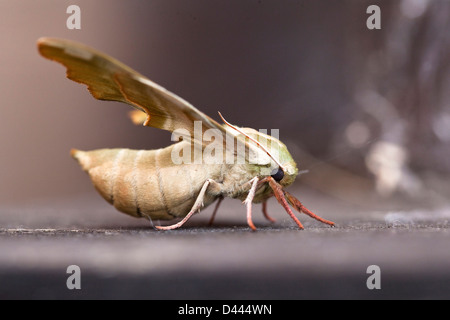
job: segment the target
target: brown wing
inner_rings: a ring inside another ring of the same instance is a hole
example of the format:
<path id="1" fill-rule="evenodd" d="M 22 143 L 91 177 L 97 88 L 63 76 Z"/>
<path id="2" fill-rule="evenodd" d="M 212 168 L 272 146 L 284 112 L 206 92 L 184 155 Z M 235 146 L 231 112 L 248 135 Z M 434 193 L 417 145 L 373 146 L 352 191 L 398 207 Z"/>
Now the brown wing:
<path id="1" fill-rule="evenodd" d="M 89 91 L 96 99 L 117 101 L 129 104 L 147 115 L 143 125 L 159 128 L 173 132 L 178 129 L 186 129 L 190 134 L 190 138 L 194 139 L 194 121 L 202 121 L 202 134 L 207 130 L 213 128 L 225 133 L 226 131 L 220 124 L 195 108 L 191 104 L 145 77 L 114 58 L 82 44 L 68 40 L 51 38 L 40 38 L 37 43 L 40 54 L 46 58 L 59 62 L 67 68 L 67 77 L 74 81 L 87 85 Z"/>

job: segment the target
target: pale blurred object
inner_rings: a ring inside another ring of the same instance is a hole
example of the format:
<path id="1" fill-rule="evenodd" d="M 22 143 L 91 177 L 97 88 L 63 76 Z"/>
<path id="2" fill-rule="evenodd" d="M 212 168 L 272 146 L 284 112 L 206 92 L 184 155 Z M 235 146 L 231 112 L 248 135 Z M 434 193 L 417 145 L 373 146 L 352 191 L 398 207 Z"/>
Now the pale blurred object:
<path id="1" fill-rule="evenodd" d="M 369 129 L 367 125 L 360 121 L 355 121 L 348 125 L 345 132 L 346 138 L 349 144 L 353 147 L 357 148 L 362 146 L 366 144 L 368 141 L 370 137 L 370 133 Z"/>
<path id="2" fill-rule="evenodd" d="M 403 15 L 404 15 L 409 18 L 413 19 L 422 16 L 425 12 L 429 3 L 429 0 L 402 0 L 400 5 L 400 9 Z"/>
<path id="3" fill-rule="evenodd" d="M 422 187 L 419 179 L 408 169 L 408 151 L 400 145 L 391 142 L 383 141 L 379 141 L 372 146 L 366 157 L 366 164 L 368 168 L 375 176 L 375 184 L 377 192 L 383 196 L 388 196 L 392 194 L 396 191 L 404 192 L 410 195 L 418 194 Z"/>
<path id="4" fill-rule="evenodd" d="M 366 144 L 362 143 L 355 152 L 359 152 L 358 157 L 363 160 L 367 171 L 374 179 L 376 192 L 385 198 L 400 194 L 408 196 L 410 200 L 424 201 L 424 197 L 432 195 L 434 200 L 447 195 L 450 191 L 447 181 L 450 177 L 450 147 L 450 103 L 450 32 L 450 1 L 403 0 L 396 2 L 382 2 L 382 30 L 389 30 L 383 35 L 352 27 L 353 37 L 362 41 L 349 43 L 353 66 L 352 73 L 349 80 L 352 87 L 354 116 L 346 122 L 344 136 L 348 146 L 357 147 L 349 137 L 349 132 L 355 132 L 353 125 L 360 122 L 360 127 L 367 127 L 370 133 L 370 137 Z M 359 169 L 363 176 L 364 171 L 354 163 L 346 166 L 351 170 Z M 353 159 L 347 158 L 348 164 Z"/>
<path id="5" fill-rule="evenodd" d="M 435 117 L 433 124 L 433 128 L 434 132 L 439 139 L 444 142 L 449 142 L 450 140 L 450 114 L 448 113 L 442 113 Z"/>

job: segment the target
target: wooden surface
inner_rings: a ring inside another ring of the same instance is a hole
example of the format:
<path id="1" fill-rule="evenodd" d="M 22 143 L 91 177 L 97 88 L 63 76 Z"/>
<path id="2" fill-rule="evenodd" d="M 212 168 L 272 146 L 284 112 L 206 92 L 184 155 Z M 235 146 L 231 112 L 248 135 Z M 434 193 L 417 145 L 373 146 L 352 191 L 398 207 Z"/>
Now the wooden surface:
<path id="1" fill-rule="evenodd" d="M 0 298 L 29 299 L 127 298 L 132 299 L 313 299 L 450 298 L 449 212 L 444 208 L 425 209 L 401 207 L 397 204 L 367 207 L 349 204 L 310 190 L 297 189 L 293 192 L 312 210 L 324 217 L 335 221 L 338 226 L 331 228 L 303 215 L 298 216 L 306 228 L 300 231 L 276 202 L 271 199 L 268 208 L 277 221 L 274 225 L 264 220 L 258 204 L 254 210 L 254 221 L 259 230 L 253 233 L 246 225 L 244 206 L 237 200 L 227 199 L 223 202 L 213 227 L 206 226 L 213 208 L 209 208 L 197 215 L 182 229 L 166 232 L 153 230 L 148 221 L 135 219 L 119 213 L 94 193 L 87 196 L 2 207 L 0 215 Z M 78 265 L 81 270 L 81 290 L 67 290 L 66 283 L 68 276 L 66 270 L 69 265 Z M 369 265 L 379 265 L 381 272 L 381 289 L 369 290 L 365 284 L 369 276 L 366 272 Z"/>

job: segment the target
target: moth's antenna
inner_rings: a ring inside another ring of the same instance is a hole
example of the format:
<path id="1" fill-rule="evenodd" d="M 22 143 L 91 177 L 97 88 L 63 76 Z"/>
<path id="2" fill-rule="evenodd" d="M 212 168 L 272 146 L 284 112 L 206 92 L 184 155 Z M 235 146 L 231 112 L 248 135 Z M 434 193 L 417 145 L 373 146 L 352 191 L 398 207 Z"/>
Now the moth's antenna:
<path id="1" fill-rule="evenodd" d="M 227 121 L 224 118 L 221 114 L 222 113 L 218 112 L 219 115 L 226 125 L 227 125 L 243 135 L 252 141 L 266 153 L 269 157 L 273 159 L 276 164 L 284 171 L 286 171 L 284 167 L 280 164 L 278 160 L 274 158 L 268 150 L 256 140 L 245 133 L 235 126 L 231 124 Z"/>
<path id="2" fill-rule="evenodd" d="M 309 173 L 309 170 L 305 169 L 306 170 L 302 170 L 298 171 L 298 175 L 300 175 L 304 174 Z"/>

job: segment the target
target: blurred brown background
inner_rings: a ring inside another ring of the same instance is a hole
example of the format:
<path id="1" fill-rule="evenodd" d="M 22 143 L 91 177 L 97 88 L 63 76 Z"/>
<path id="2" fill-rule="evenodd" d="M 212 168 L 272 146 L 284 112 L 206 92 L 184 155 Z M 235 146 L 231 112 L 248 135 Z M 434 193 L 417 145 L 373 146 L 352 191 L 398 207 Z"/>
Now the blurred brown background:
<path id="1" fill-rule="evenodd" d="M 156 129 L 133 126 L 127 117 L 128 105 L 94 100 L 84 87 L 66 79 L 63 67 L 40 57 L 36 49 L 36 40 L 43 36 L 62 37 L 86 43 L 117 58 L 183 98 L 216 119 L 218 110 L 233 124 L 255 128 L 280 129 L 280 137 L 287 145 L 302 170 L 309 170 L 297 181 L 349 201 L 361 201 L 361 190 L 383 198 L 399 195 L 408 199 L 431 203 L 444 202 L 449 195 L 450 151 L 450 3 L 444 0 L 362 1 L 273 1 L 261 0 L 231 1 L 184 0 L 76 1 L 2 1 L 0 5 L 0 93 L 2 100 L 0 108 L 0 200 L 1 204 L 30 203 L 43 199 L 69 198 L 75 195 L 94 192 L 89 179 L 69 156 L 69 148 L 91 149 L 108 147 L 157 148 L 170 144 L 170 134 Z M 81 9 L 81 30 L 68 30 L 66 7 L 76 3 Z M 381 9 L 381 30 L 368 30 L 366 7 L 376 3 Z"/>

